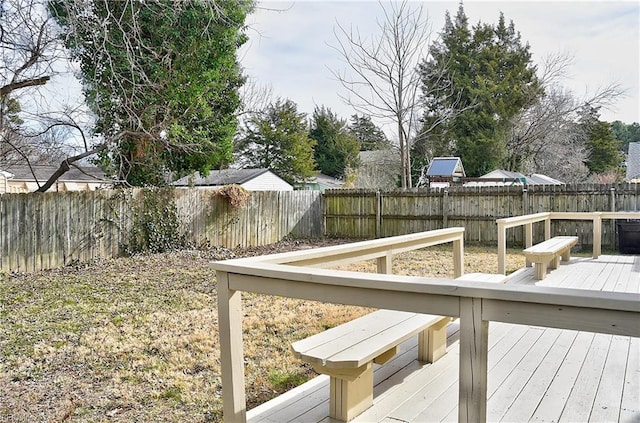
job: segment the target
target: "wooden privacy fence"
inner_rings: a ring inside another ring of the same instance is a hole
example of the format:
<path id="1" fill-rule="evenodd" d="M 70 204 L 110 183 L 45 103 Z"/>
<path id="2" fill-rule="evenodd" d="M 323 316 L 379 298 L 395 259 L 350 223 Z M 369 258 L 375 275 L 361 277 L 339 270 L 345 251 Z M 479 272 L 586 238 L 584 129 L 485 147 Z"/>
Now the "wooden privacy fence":
<path id="1" fill-rule="evenodd" d="M 417 189 L 406 191 L 383 192 L 372 190 L 333 190 L 325 192 L 325 231 L 328 236 L 351 238 L 378 238 L 456 226 L 465 226 L 465 241 L 496 244 L 498 240 L 496 219 L 542 212 L 601 212 L 640 211 L 640 184 L 612 184 L 606 185 L 580 184 L 556 186 L 452 187 L 444 189 Z M 577 235 L 581 246 L 593 246 L 592 222 L 553 220 L 551 230 L 552 235 Z M 602 226 L 602 245 L 612 248 L 616 246 L 617 229 L 615 219 Z M 506 241 L 511 245 L 524 245 L 524 230 L 514 230 L 508 232 Z M 534 239 L 544 239 L 544 228 L 536 228 L 533 235 Z"/>
<path id="2" fill-rule="evenodd" d="M 7 194 L 0 196 L 0 270 L 7 272 L 27 272 L 59 267 L 75 262 L 87 262 L 93 259 L 114 257 L 124 253 L 130 243 L 132 230 L 144 214 L 145 196 L 149 197 L 153 191 L 135 189 L 83 192 L 69 192 L 18 194 Z M 308 191 L 278 192 L 253 192 L 243 208 L 232 208 L 227 199 L 216 195 L 215 192 L 195 189 L 168 190 L 168 197 L 175 207 L 179 231 L 192 246 L 219 245 L 230 247 L 267 245 L 278 241 L 286 236 L 301 237 L 322 237 L 322 196 L 320 192 Z"/>

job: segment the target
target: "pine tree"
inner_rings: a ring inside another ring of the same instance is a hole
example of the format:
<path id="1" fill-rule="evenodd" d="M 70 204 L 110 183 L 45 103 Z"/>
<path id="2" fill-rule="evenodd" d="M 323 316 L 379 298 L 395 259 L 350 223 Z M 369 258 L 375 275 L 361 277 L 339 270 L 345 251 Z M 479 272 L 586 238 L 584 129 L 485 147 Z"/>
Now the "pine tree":
<path id="1" fill-rule="evenodd" d="M 442 150 L 451 147 L 452 153 L 462 158 L 468 176 L 478 176 L 501 166 L 505 156 L 506 142 L 505 132 L 510 120 L 537 95 L 541 95 L 540 85 L 535 75 L 535 67 L 532 63 L 528 44 L 523 45 L 513 23 L 507 25 L 502 13 L 496 26 L 480 23 L 470 28 L 468 19 L 461 4 L 453 22 L 447 13 L 440 42 L 434 44 L 430 50 L 430 58 L 422 63 L 420 67 L 422 78 L 425 107 L 423 122 L 427 125 L 447 114 L 455 101 L 462 112 L 447 120 L 440 131 L 435 131 L 426 142 L 438 147 Z M 437 88 L 443 84 L 451 88 L 447 92 Z"/>
<path id="2" fill-rule="evenodd" d="M 316 142 L 315 153 L 315 159 L 321 172 L 327 175 L 338 178 L 344 178 L 346 169 L 353 169 L 357 167 L 358 163 L 358 155 L 360 148 L 358 141 L 349 131 L 345 120 L 340 119 L 329 109 L 324 107 L 316 107 L 312 118 L 309 136 Z"/>
<path id="3" fill-rule="evenodd" d="M 351 116 L 351 122 L 349 126 L 349 132 L 360 142 L 360 151 L 369 151 L 390 149 L 392 146 L 390 141 L 382 130 L 372 122 L 371 117 L 367 115 L 361 115 L 355 114 Z"/>
<path id="4" fill-rule="evenodd" d="M 297 111 L 297 106 L 293 101 L 279 99 L 275 103 L 268 105 L 263 112 L 253 117 L 247 122 L 245 130 L 238 142 L 236 147 L 242 163 L 249 167 L 268 168 L 291 184 L 300 183 L 316 173 L 316 165 L 313 154 L 315 143 L 308 135 L 306 115 Z"/>

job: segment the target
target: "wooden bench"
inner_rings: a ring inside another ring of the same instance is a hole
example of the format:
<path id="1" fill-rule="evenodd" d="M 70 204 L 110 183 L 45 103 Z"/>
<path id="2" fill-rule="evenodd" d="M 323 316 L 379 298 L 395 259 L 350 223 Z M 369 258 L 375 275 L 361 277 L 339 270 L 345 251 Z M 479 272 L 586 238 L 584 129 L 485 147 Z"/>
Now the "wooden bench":
<path id="1" fill-rule="evenodd" d="M 556 269 L 560 263 L 560 258 L 563 261 L 569 261 L 570 257 L 570 251 L 573 246 L 577 244 L 578 240 L 578 236 L 557 236 L 528 248 L 522 251 L 527 260 L 534 264 L 535 270 L 535 275 L 536 279 L 541 280 L 546 277 L 547 267 L 551 269 Z"/>
<path id="2" fill-rule="evenodd" d="M 452 318 L 447 317 L 387 310 L 379 310 L 292 344 L 293 353 L 298 358 L 311 364 L 316 372 L 330 375 L 330 417 L 343 421 L 349 421 L 371 406 L 373 402 L 373 363 L 383 364 L 390 360 L 397 352 L 398 345 L 418 333 L 418 360 L 432 363 L 446 353 L 446 327 Z"/>

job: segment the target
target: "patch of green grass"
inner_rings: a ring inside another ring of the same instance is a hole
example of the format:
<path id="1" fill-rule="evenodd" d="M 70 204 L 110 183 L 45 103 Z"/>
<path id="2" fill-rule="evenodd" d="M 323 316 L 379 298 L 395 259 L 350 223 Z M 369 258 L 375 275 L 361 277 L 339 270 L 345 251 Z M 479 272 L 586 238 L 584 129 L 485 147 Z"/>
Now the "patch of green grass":
<path id="1" fill-rule="evenodd" d="M 182 402 L 182 389 L 178 387 L 174 386 L 167 389 L 161 394 L 161 398 L 171 400 L 178 402 Z"/>
<path id="2" fill-rule="evenodd" d="M 270 384 L 275 388 L 279 390 L 289 390 L 309 380 L 309 376 L 305 373 L 297 371 L 273 370 L 269 372 L 268 379 Z"/>

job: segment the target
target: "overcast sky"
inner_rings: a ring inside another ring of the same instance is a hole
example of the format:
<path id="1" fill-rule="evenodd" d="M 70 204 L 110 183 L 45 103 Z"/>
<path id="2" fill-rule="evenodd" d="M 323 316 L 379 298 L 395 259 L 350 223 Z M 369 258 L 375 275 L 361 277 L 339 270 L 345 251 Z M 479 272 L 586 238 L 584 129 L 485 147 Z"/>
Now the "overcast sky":
<path id="1" fill-rule="evenodd" d="M 534 62 L 551 53 L 568 53 L 574 58 L 569 77 L 563 84 L 581 97 L 611 83 L 619 83 L 626 91 L 626 98 L 620 98 L 613 109 L 601 111 L 601 119 L 608 121 L 620 120 L 626 123 L 640 122 L 640 32 L 640 1 L 621 2 L 558 2 L 544 1 L 532 2 L 512 1 L 506 2 L 464 1 L 464 9 L 470 23 L 496 23 L 502 11 L 507 21 L 512 20 L 523 41 L 530 44 Z M 346 94 L 329 70 L 344 70 L 344 64 L 337 53 L 328 44 L 335 44 L 334 29 L 337 21 L 344 27 L 354 26 L 364 34 L 375 34 L 381 9 L 377 0 L 341 1 L 294 0 L 285 2 L 265 1 L 258 3 L 259 8 L 248 19 L 250 40 L 241 52 L 241 60 L 247 74 L 262 84 L 271 86 L 275 97 L 287 98 L 297 102 L 300 111 L 312 114 L 315 105 L 325 105 L 344 118 L 348 118 L 355 112 L 340 100 L 338 93 Z M 429 16 L 434 38 L 442 30 L 446 9 L 455 17 L 459 1 L 421 1 L 413 0 L 412 7 L 423 4 Z"/>

